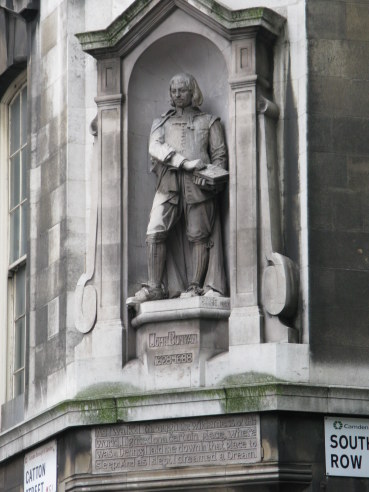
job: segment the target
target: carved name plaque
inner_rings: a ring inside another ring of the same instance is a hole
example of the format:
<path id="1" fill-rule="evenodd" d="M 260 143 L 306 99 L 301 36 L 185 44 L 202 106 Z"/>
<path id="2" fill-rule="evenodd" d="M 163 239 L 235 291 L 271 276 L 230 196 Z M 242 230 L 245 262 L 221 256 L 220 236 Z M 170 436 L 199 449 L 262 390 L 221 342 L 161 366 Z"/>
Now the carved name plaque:
<path id="1" fill-rule="evenodd" d="M 122 472 L 164 469 L 174 467 L 206 465 L 225 465 L 254 463 L 261 460 L 260 428 L 259 414 L 250 414 L 246 416 L 229 416 L 196 418 L 167 421 L 103 426 L 93 429 L 92 436 L 93 473 L 110 472 Z"/>
<path id="2" fill-rule="evenodd" d="M 150 361 L 153 360 L 155 366 L 162 366 L 182 364 L 188 364 L 194 362 L 194 353 L 188 351 L 199 347 L 199 333 L 189 333 L 177 334 L 174 330 L 160 336 L 155 332 L 149 334 L 148 353 Z M 158 355 L 151 353 L 151 349 L 159 349 Z M 169 353 L 164 349 L 169 349 Z"/>

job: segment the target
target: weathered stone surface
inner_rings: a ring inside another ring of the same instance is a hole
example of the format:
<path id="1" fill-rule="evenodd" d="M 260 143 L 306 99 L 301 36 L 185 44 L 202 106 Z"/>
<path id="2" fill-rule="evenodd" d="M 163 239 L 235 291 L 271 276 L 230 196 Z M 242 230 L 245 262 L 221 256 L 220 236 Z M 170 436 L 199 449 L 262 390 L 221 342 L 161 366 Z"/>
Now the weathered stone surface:
<path id="1" fill-rule="evenodd" d="M 350 365 L 356 366 L 361 375 L 367 347 L 365 328 L 369 314 L 367 304 L 368 286 L 369 239 L 367 233 L 368 200 L 366 194 L 368 175 L 366 171 L 369 149 L 367 136 L 369 128 L 368 109 L 366 96 L 369 78 L 368 66 L 367 35 L 362 26 L 368 10 L 359 2 L 328 2 L 323 0 L 307 4 L 309 49 L 309 95 L 310 107 L 309 126 L 310 148 L 309 183 L 310 271 L 310 342 L 312 349 L 311 375 L 318 380 L 352 381 L 353 375 Z M 355 378 L 358 385 L 362 376 Z"/>

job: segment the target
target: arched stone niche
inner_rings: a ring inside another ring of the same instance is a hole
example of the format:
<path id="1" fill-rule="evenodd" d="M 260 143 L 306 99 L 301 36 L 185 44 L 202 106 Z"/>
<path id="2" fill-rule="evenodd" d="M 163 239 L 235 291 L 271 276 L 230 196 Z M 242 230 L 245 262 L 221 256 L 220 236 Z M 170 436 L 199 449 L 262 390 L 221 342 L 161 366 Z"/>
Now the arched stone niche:
<path id="1" fill-rule="evenodd" d="M 287 380 L 305 379 L 308 365 L 306 348 L 296 345 L 297 332 L 282 319 L 295 311 L 296 281 L 294 266 L 284 255 L 280 223 L 281 216 L 276 153 L 276 124 L 279 112 L 273 101 L 273 46 L 284 22 L 281 16 L 267 8 L 252 8 L 233 12 L 212 0 L 137 0 L 105 30 L 78 35 L 83 49 L 97 59 L 98 78 L 96 146 L 96 213 L 92 222 L 86 272 L 81 276 L 76 292 L 77 328 L 93 338 L 95 331 L 115 330 L 112 344 L 118 345 L 123 332 L 121 373 L 117 374 L 115 366 L 109 373 L 110 378 L 134 383 L 141 389 L 218 385 L 225 377 L 246 372 L 262 372 Z M 168 82 L 178 71 L 188 71 L 196 77 L 204 94 L 204 110 L 222 117 L 226 133 L 229 153 L 229 198 L 224 196 L 224 238 L 227 255 L 230 298 L 206 304 L 200 296 L 194 304 L 168 309 L 158 301 L 142 304 L 141 312 L 134 316 L 126 307 L 125 301 L 146 278 L 145 234 L 156 181 L 149 172 L 148 139 L 152 120 L 169 109 Z M 160 340 L 179 334 L 178 320 L 197 321 L 184 331 L 196 345 L 191 358 L 169 357 L 170 367 L 155 368 L 155 346 L 149 346 L 150 333 Z M 165 312 L 158 326 L 158 311 Z M 90 314 L 94 305 L 96 317 Z"/>
<path id="2" fill-rule="evenodd" d="M 133 67 L 129 80 L 127 95 L 128 117 L 127 123 L 128 143 L 128 168 L 127 175 L 128 183 L 127 196 L 128 212 L 127 216 L 128 228 L 127 236 L 128 242 L 128 277 L 127 282 L 128 292 L 133 293 L 140 288 L 141 284 L 147 281 L 147 265 L 145 240 L 146 230 L 155 190 L 155 176 L 150 171 L 150 159 L 148 153 L 148 140 L 153 120 L 171 108 L 169 96 L 169 81 L 176 73 L 185 72 L 194 75 L 199 84 L 204 96 L 204 101 L 201 108 L 204 112 L 220 116 L 227 137 L 229 129 L 228 106 L 228 68 L 223 55 L 214 43 L 202 35 L 184 32 L 167 35 L 153 42 L 139 57 Z M 229 209 L 227 189 L 220 195 L 226 270 L 228 272 L 229 231 L 227 218 Z"/>

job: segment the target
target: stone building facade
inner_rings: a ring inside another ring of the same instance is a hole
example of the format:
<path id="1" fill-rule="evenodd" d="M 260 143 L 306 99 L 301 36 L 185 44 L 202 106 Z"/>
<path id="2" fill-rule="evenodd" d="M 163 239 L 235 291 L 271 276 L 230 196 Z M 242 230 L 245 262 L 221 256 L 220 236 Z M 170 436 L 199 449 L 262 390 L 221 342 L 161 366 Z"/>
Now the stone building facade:
<path id="1" fill-rule="evenodd" d="M 368 88 L 369 84 L 369 9 L 363 0 L 106 0 L 46 0 L 0 0 L 0 439 L 0 491 L 73 491 L 147 490 L 369 491 L 369 473 L 366 469 L 369 386 L 368 374 L 369 204 Z M 194 74 L 204 95 L 203 111 L 220 117 L 228 150 L 229 184 L 217 195 L 227 289 L 225 296 L 164 299 L 145 303 L 133 310 L 125 302 L 146 280 L 146 228 L 155 191 L 148 150 L 151 122 L 170 108 L 169 79 L 180 71 Z M 345 434 L 348 425 L 361 431 L 356 436 Z"/>

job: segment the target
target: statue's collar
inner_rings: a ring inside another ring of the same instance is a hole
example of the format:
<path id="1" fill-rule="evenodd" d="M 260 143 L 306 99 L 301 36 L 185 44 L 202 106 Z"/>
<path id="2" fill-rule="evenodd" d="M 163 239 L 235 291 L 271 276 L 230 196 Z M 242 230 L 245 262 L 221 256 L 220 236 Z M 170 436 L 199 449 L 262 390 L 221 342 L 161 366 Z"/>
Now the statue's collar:
<path id="1" fill-rule="evenodd" d="M 196 107 L 188 107 L 184 109 L 182 114 L 178 113 L 175 109 L 172 109 L 161 115 L 161 122 L 159 126 L 161 125 L 170 118 L 174 116 L 187 117 L 187 128 L 193 130 L 194 128 L 194 119 L 198 116 L 200 116 L 206 114 L 202 112 Z"/>
<path id="2" fill-rule="evenodd" d="M 201 112 L 199 108 L 197 107 L 190 107 L 184 108 L 183 113 L 177 113 L 176 109 L 171 109 L 161 115 L 162 118 L 167 118 L 175 115 L 178 114 L 178 116 L 187 115 L 193 118 L 202 115 L 206 113 Z"/>

